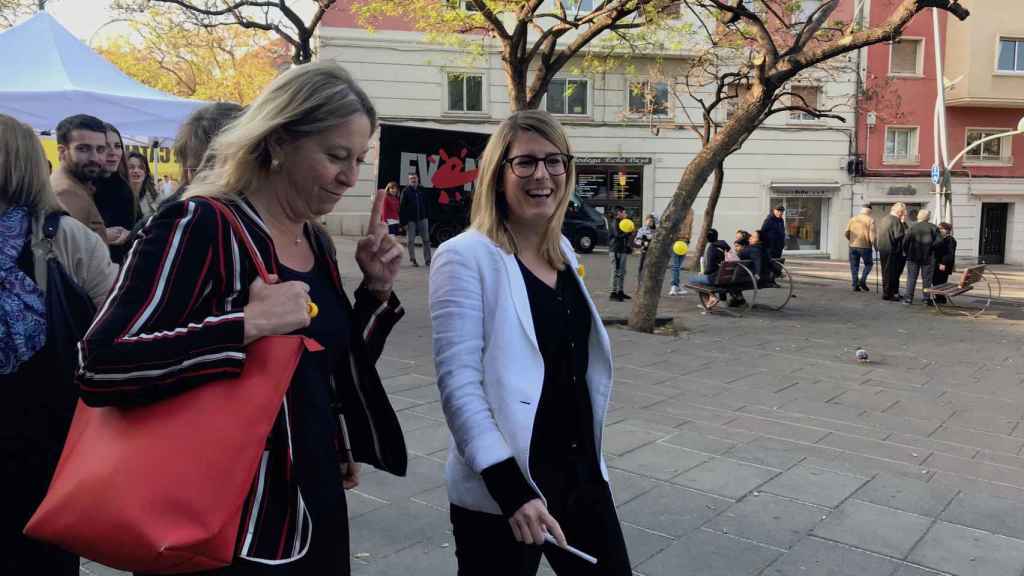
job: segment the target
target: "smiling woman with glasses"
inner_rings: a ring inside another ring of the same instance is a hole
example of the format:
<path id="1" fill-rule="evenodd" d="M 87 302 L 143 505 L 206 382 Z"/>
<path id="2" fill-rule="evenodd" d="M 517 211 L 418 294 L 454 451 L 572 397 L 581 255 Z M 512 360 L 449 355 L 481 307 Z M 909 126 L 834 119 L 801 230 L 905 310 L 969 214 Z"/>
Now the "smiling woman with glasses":
<path id="1" fill-rule="evenodd" d="M 630 562 L 609 489 L 607 469 L 601 454 L 602 431 L 612 383 L 611 353 L 607 334 L 585 286 L 570 242 L 560 234 L 574 177 L 570 146 L 562 126 L 546 111 L 521 111 L 506 119 L 492 136 L 482 156 L 472 210 L 470 230 L 444 243 L 438 250 L 430 273 L 430 301 L 437 380 L 447 421 L 452 433 L 446 474 L 459 575 L 535 575 L 543 552 L 556 574 L 630 575 Z M 577 550 L 598 558 L 595 565 L 575 554 Z"/>

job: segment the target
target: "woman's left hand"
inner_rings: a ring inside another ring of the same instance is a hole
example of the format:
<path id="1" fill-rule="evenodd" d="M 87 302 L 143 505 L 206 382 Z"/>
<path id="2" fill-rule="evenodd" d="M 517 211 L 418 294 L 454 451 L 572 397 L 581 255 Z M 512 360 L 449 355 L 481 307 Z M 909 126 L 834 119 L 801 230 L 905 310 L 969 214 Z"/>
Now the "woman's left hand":
<path id="1" fill-rule="evenodd" d="M 364 283 L 369 290 L 380 293 L 390 293 L 400 267 L 402 252 L 402 247 L 388 232 L 387 226 L 381 222 L 381 214 L 386 195 L 382 190 L 377 190 L 367 229 L 367 235 L 357 243 L 356 258 L 358 264 L 364 275 Z"/>

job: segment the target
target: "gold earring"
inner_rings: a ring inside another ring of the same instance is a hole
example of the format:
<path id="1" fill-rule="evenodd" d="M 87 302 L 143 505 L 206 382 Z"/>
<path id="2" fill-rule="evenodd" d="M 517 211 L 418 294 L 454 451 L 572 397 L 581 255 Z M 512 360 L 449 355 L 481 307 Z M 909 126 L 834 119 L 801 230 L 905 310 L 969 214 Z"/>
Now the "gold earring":
<path id="1" fill-rule="evenodd" d="M 271 163 L 271 170 L 274 171 L 278 170 L 280 166 L 280 162 L 278 159 L 274 158 Z"/>

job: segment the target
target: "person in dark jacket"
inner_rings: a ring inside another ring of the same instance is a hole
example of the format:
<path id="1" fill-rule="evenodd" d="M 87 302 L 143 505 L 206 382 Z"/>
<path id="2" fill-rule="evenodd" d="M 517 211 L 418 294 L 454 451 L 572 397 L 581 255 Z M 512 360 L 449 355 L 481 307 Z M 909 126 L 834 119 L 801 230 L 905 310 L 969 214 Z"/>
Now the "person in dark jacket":
<path id="1" fill-rule="evenodd" d="M 705 249 L 702 264 L 703 273 L 692 276 L 691 281 L 701 284 L 713 284 L 726 255 L 731 249 L 727 242 L 719 240 L 718 230 L 711 228 L 707 232 Z M 720 292 L 717 296 L 700 294 L 701 299 L 706 297 L 710 299 L 707 303 L 707 307 L 714 306 L 722 298 L 726 297 L 726 292 Z"/>
<path id="2" fill-rule="evenodd" d="M 905 253 L 907 260 L 907 271 L 908 277 L 905 304 L 912 305 L 916 289 L 917 279 L 921 275 L 924 299 L 927 305 L 933 305 L 926 292 L 932 285 L 934 266 L 934 247 L 942 239 L 938 227 L 929 221 L 931 215 L 929 210 L 921 209 L 917 216 L 918 222 L 909 228 L 905 241 Z"/>
<path id="3" fill-rule="evenodd" d="M 623 291 L 627 269 L 628 257 L 631 252 L 631 238 L 633 233 L 624 232 L 620 226 L 621 222 L 628 217 L 624 207 L 618 205 L 614 210 L 614 216 L 609 222 L 610 226 L 609 235 L 609 255 L 611 266 L 610 289 L 610 299 L 614 301 L 624 301 L 632 298 Z"/>
<path id="4" fill-rule="evenodd" d="M 399 212 L 400 226 L 405 226 L 407 233 L 407 245 L 410 261 L 413 266 L 419 266 L 415 256 L 415 238 L 418 232 L 423 248 L 423 257 L 426 265 L 429 266 L 431 262 L 431 253 L 429 227 L 429 221 L 428 198 L 425 190 L 421 188 L 418 175 L 409 174 L 409 185 L 402 191 Z"/>
<path id="5" fill-rule="evenodd" d="M 123 232 L 123 238 L 109 246 L 111 260 L 118 264 L 122 263 L 130 247 L 130 231 L 134 228 L 139 216 L 138 202 L 128 182 L 127 167 L 122 138 L 118 130 L 110 124 L 105 124 L 107 131 L 107 146 L 100 178 L 95 181 L 94 201 L 108 229 L 113 228 Z"/>
<path id="6" fill-rule="evenodd" d="M 935 269 L 933 273 L 933 286 L 938 286 L 947 283 L 951 274 L 955 269 L 955 263 L 957 243 L 955 238 L 952 235 L 952 224 L 945 222 L 938 225 L 941 238 L 938 243 L 934 246 L 933 252 L 935 260 Z M 945 303 L 945 296 L 933 296 L 934 300 L 940 303 Z"/>
<path id="7" fill-rule="evenodd" d="M 781 258 L 785 243 L 786 236 L 784 218 L 785 209 L 783 205 L 778 205 L 772 209 L 771 213 L 765 219 L 760 229 L 760 239 L 763 246 L 771 258 Z"/>
<path id="8" fill-rule="evenodd" d="M 902 299 L 899 293 L 899 281 L 905 261 L 904 254 L 904 238 L 906 234 L 906 227 L 902 220 L 906 215 L 906 206 L 901 202 L 896 202 L 890 210 L 890 214 L 882 218 L 877 228 L 877 236 L 876 240 L 882 269 L 882 299 L 888 301 L 898 301 Z"/>

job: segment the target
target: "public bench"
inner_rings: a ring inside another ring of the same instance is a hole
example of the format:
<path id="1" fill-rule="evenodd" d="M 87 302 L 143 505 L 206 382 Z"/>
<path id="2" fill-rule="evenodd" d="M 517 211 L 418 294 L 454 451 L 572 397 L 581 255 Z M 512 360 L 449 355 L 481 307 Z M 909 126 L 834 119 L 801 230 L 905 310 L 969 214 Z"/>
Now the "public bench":
<path id="1" fill-rule="evenodd" d="M 991 286 L 985 276 L 987 266 L 983 264 L 966 268 L 962 273 L 959 282 L 953 283 L 949 282 L 929 288 L 924 290 L 926 296 L 930 297 L 938 310 L 945 314 L 959 314 L 976 317 L 988 309 L 992 300 Z M 974 292 L 979 303 L 971 306 L 960 306 L 954 303 L 954 298 L 970 292 Z"/>

